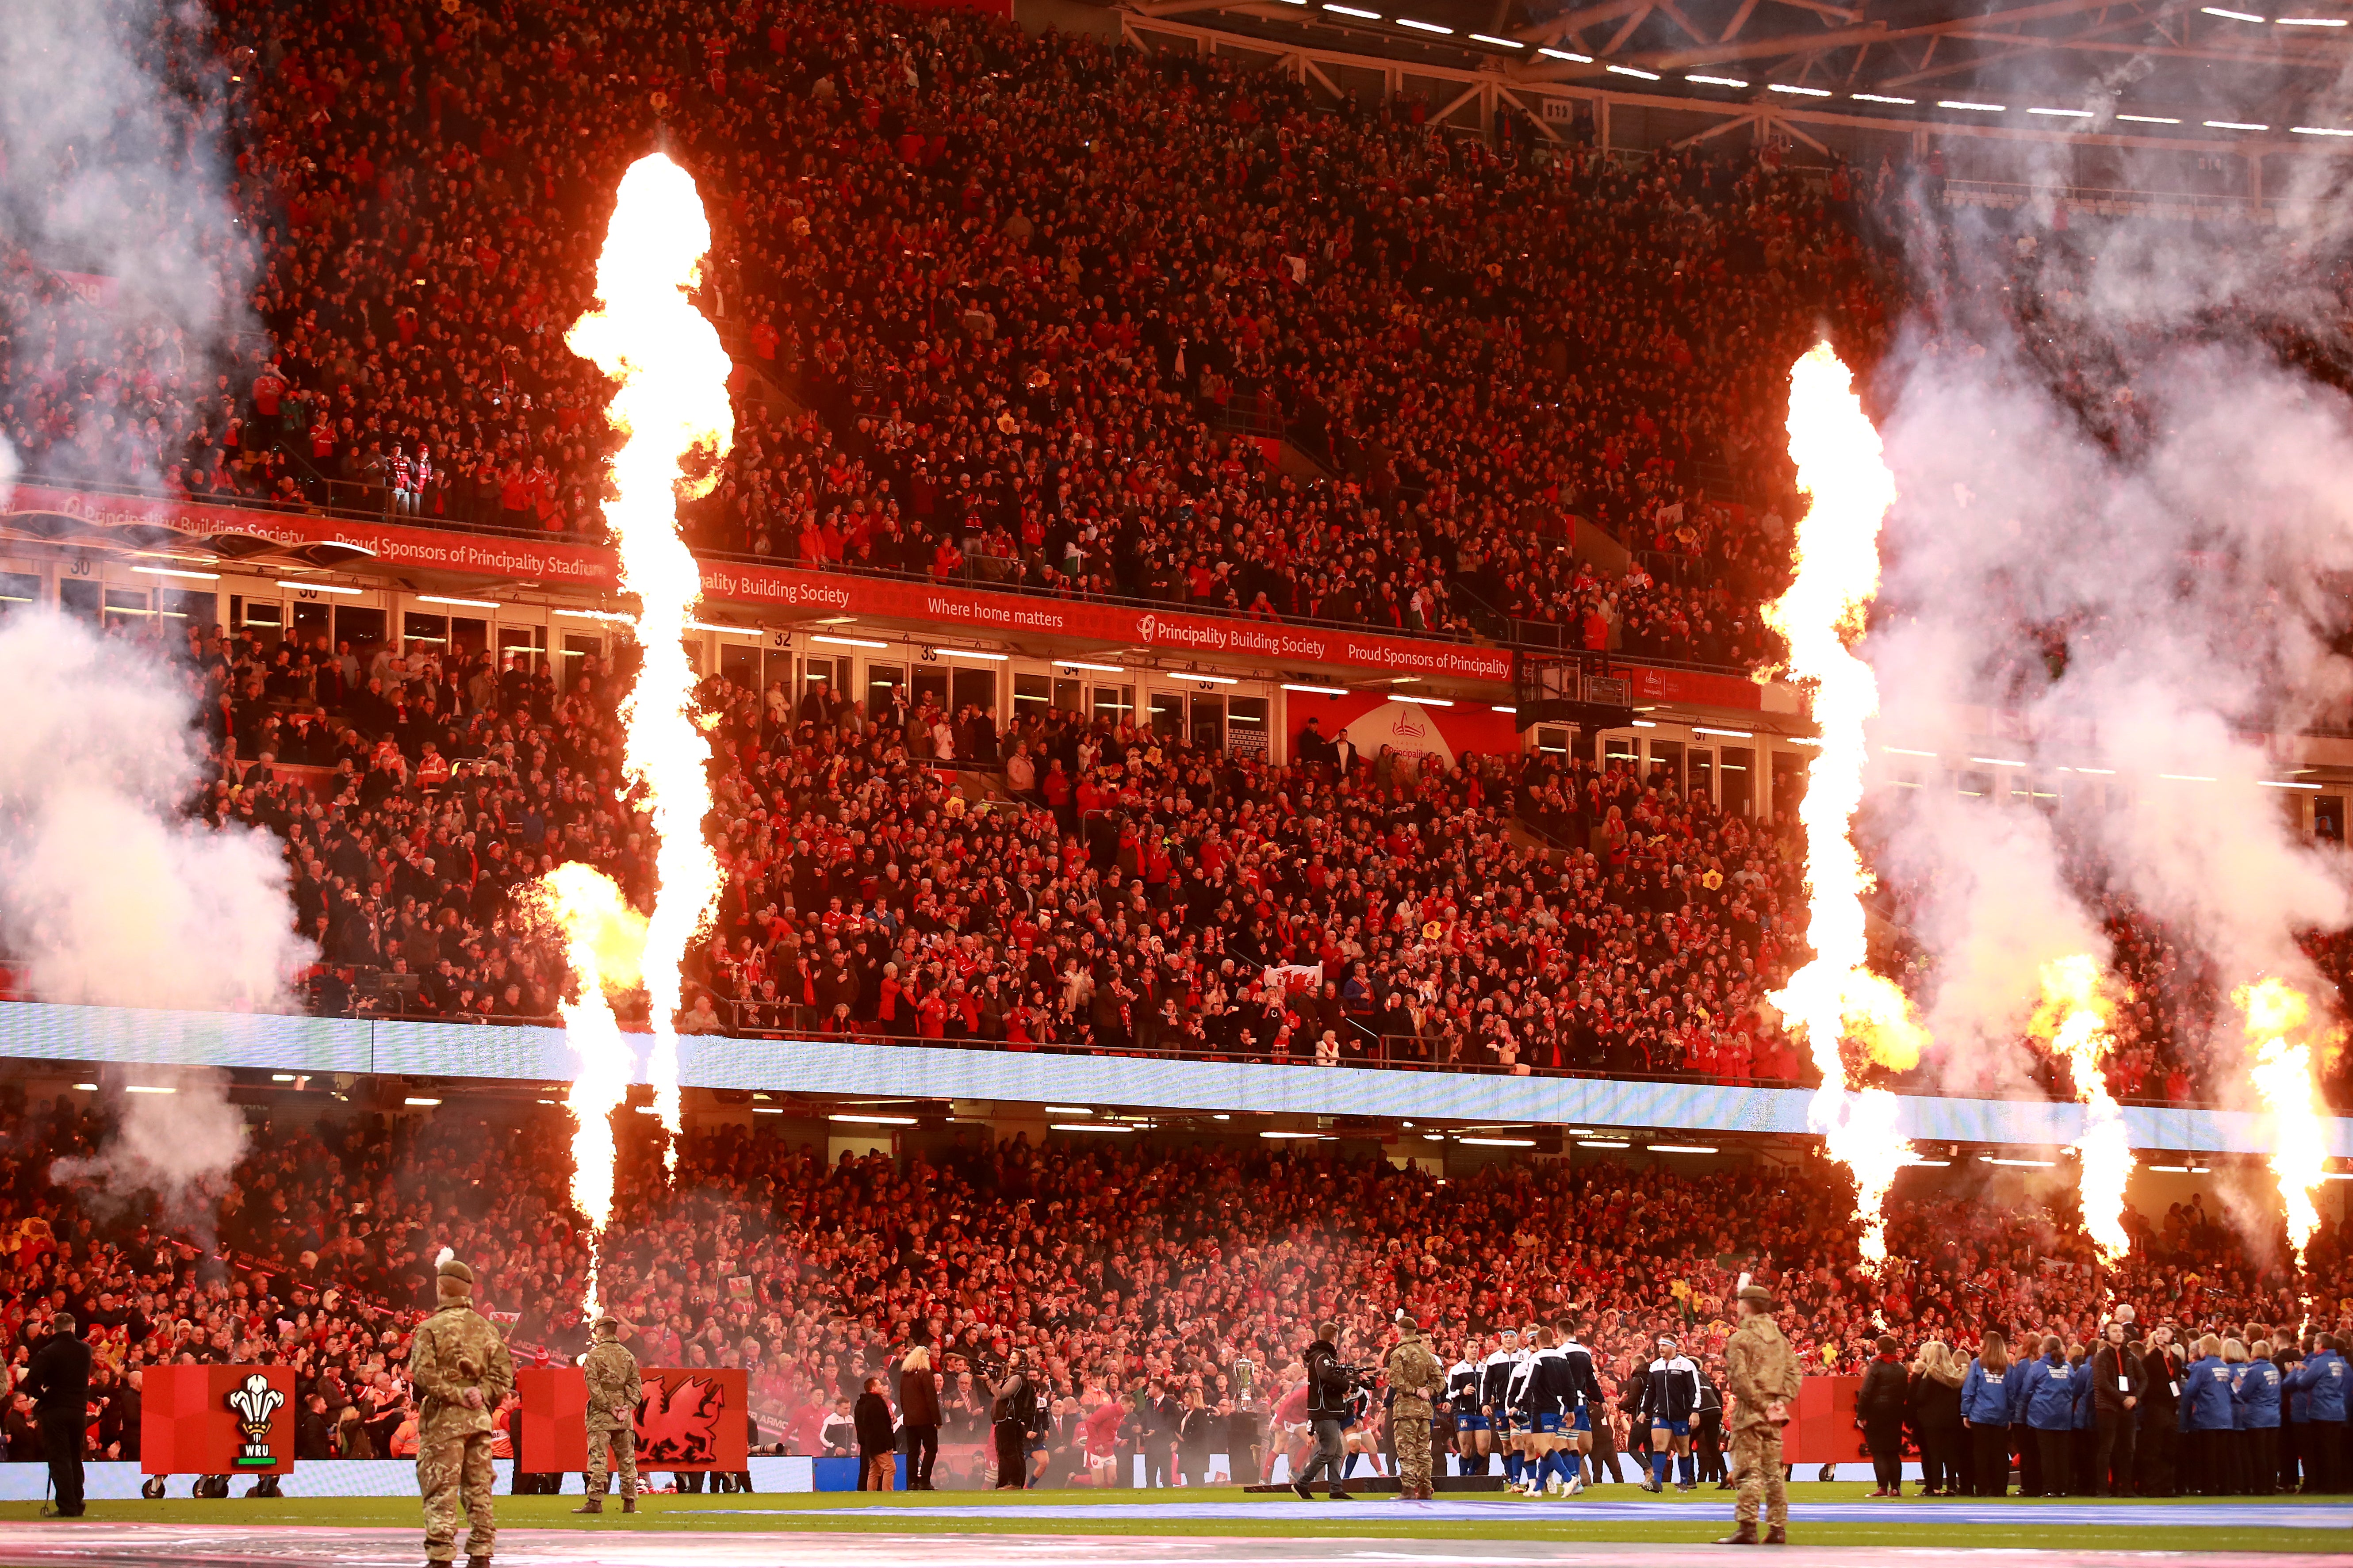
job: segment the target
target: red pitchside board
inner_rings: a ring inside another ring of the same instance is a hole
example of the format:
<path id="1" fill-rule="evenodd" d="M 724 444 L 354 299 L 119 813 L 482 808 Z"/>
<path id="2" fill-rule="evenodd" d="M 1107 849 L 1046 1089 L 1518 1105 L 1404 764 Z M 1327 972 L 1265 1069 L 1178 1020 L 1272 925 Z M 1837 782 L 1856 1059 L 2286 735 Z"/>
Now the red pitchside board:
<path id="1" fill-rule="evenodd" d="M 746 1468 L 748 1388 L 743 1369 L 646 1368 L 642 1373 L 646 1393 L 637 1414 L 637 1466 L 639 1470 L 739 1472 Z M 522 1449 L 533 1472 L 575 1472 L 586 1469 L 586 1378 L 580 1368 L 518 1368 L 517 1387 L 522 1402 Z"/>
<path id="2" fill-rule="evenodd" d="M 147 1475 L 283 1475 L 294 1469 L 297 1420 L 293 1370 L 284 1366 L 164 1365 L 144 1369 L 141 1468 Z"/>
<path id="3" fill-rule="evenodd" d="M 1854 1424 L 1862 1377 L 1855 1374 L 1819 1374 L 1804 1378 L 1792 1419 L 1784 1431 L 1784 1459 L 1790 1464 L 1816 1465 L 1868 1459 L 1862 1434 Z"/>

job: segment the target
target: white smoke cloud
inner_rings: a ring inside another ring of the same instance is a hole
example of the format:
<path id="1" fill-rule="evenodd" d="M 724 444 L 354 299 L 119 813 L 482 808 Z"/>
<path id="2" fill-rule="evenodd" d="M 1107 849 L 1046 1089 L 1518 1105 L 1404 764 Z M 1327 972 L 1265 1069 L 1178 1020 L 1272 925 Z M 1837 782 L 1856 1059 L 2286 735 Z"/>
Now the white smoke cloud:
<path id="1" fill-rule="evenodd" d="M 167 1224 L 197 1231 L 199 1239 L 210 1240 L 215 1208 L 234 1166 L 248 1147 L 248 1129 L 243 1111 L 228 1102 L 225 1079 L 219 1074 L 187 1074 L 173 1085 L 172 1094 L 125 1094 L 121 1100 L 119 1122 L 111 1140 L 92 1157 L 56 1161 L 50 1173 L 54 1183 L 83 1188 L 83 1203 L 103 1214 L 126 1210 L 141 1195 L 153 1196 Z"/>
<path id="2" fill-rule="evenodd" d="M 79 342 L 119 370 L 153 369 L 167 387 L 181 377 L 189 395 L 233 347 L 233 333 L 249 323 L 246 303 L 255 249 L 228 197 L 232 175 L 222 144 L 230 75 L 241 74 L 212 55 L 211 21 L 202 6 L 150 0 L 11 0 L 0 38 L 0 247 L 21 252 L 58 282 L 25 300 L 26 314 L 0 321 L 0 352 L 37 364 L 54 341 L 62 363 Z M 128 438 L 60 449 L 41 463 L 45 469 L 75 468 L 75 477 L 150 480 L 161 454 L 140 449 Z M 127 347 L 110 355 L 107 343 L 119 333 Z M 0 455 L 0 488 L 10 462 Z"/>
<path id="3" fill-rule="evenodd" d="M 2353 409 L 2341 394 L 2285 363 L 2262 339 L 2256 314 L 2295 319 L 2312 301 L 2274 255 L 2173 222 L 2129 220 L 2061 256 L 2022 264 L 2016 247 L 1971 219 L 1955 225 L 1957 289 L 1938 298 L 1936 329 L 1918 321 L 1883 373 L 1883 436 L 1904 493 L 1890 519 L 1881 619 L 1867 648 L 1883 691 L 1879 739 L 1892 746 L 2027 763 L 2039 789 L 2068 798 L 2055 816 L 1959 796 L 1952 780 L 1931 776 L 1894 811 L 1885 865 L 1922 890 L 1917 932 L 1936 955 L 1937 982 L 1928 1003 L 1947 1082 L 1979 1089 L 2017 1070 L 2016 1032 L 2038 992 L 2041 963 L 2071 950 L 2105 954 L 2092 901 L 2112 893 L 2156 920 L 2226 988 L 2269 972 L 2314 985 L 2294 934 L 2350 917 L 2342 861 L 2291 829 L 2260 734 L 2286 735 L 2345 701 L 2353 672 L 2329 647 L 2344 616 L 2330 579 L 2353 568 Z M 2247 1100 L 2242 1041 L 2227 1006 L 2210 1035 L 2187 1041 L 2225 1099 Z M 2013 289 L 2053 303 L 2021 333 L 1992 303 Z M 2131 799 L 2094 810 L 2080 801 L 2102 786 Z"/>
<path id="4" fill-rule="evenodd" d="M 2026 1079 L 2034 1064 L 2021 1039 L 2041 990 L 2042 966 L 2072 953 L 2091 952 L 2105 960 L 2108 944 L 2090 913 L 2060 879 L 2060 852 L 2050 824 L 2042 815 L 1932 788 L 1907 792 L 1906 811 L 1882 862 L 1899 879 L 1923 889 L 1912 931 L 1940 960 L 1922 1019 L 1940 1047 L 1927 1061 L 1947 1092 L 1969 1095 L 1993 1094 Z M 1950 853 L 1966 844 L 1966 858 Z"/>
<path id="5" fill-rule="evenodd" d="M 180 812 L 203 771 L 192 723 L 195 704 L 177 672 L 158 658 L 54 615 L 24 615 L 0 627 L 0 944 L 19 959 L 34 994 L 56 1002 L 226 1010 L 281 1006 L 292 976 L 315 955 L 295 933 L 281 849 L 269 834 L 237 826 L 216 830 Z"/>

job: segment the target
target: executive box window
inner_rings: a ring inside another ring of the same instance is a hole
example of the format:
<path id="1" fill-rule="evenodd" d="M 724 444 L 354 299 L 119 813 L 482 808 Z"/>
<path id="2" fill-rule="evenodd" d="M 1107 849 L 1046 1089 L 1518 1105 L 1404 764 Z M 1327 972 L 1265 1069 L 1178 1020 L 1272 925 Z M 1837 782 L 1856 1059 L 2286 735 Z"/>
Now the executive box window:
<path id="1" fill-rule="evenodd" d="M 387 633 L 389 611 L 378 606 L 335 605 L 332 608 L 334 637 L 338 644 L 348 643 L 354 654 L 364 659 L 385 642 Z"/>
<path id="2" fill-rule="evenodd" d="M 1721 750 L 1719 766 L 1719 804 L 1725 812 L 1743 816 L 1754 815 L 1755 752 L 1752 748 L 1726 747 Z"/>
<path id="3" fill-rule="evenodd" d="M 211 628 L 218 624 L 218 595 L 216 592 L 164 588 L 156 592 L 157 615 L 174 620 L 181 629 L 190 626 Z"/>
<path id="4" fill-rule="evenodd" d="M 153 615 L 148 590 L 109 587 L 104 592 L 104 624 L 110 628 L 142 624 Z"/>
<path id="5" fill-rule="evenodd" d="M 1683 790 L 1685 745 L 1681 742 L 1653 738 L 1649 742 L 1650 774 L 1662 776 L 1666 784 L 1679 791 Z"/>
<path id="6" fill-rule="evenodd" d="M 1260 757 L 1268 755 L 1271 742 L 1271 704 L 1269 699 L 1236 696 L 1225 699 L 1226 715 L 1225 749 L 1235 755 Z"/>
<path id="7" fill-rule="evenodd" d="M 1134 689 L 1131 686 L 1095 685 L 1092 691 L 1092 712 L 1094 719 L 1113 723 L 1128 722 L 1134 715 Z"/>
<path id="8" fill-rule="evenodd" d="M 737 687 L 751 689 L 756 687 L 762 650 L 757 643 L 722 636 L 719 644 L 719 671 L 723 678 Z"/>
<path id="9" fill-rule="evenodd" d="M 497 627 L 496 635 L 501 668 L 507 658 L 516 658 L 518 668 L 535 673 L 545 667 L 549 650 L 548 629 L 545 626 L 503 625 Z M 588 634 L 584 639 L 591 645 L 587 651 L 595 651 L 596 637 Z M 566 644 L 568 652 L 575 638 L 567 636 Z"/>
<path id="10" fill-rule="evenodd" d="M 37 574 L 0 571 L 0 617 L 37 605 L 42 600 L 43 579 Z"/>

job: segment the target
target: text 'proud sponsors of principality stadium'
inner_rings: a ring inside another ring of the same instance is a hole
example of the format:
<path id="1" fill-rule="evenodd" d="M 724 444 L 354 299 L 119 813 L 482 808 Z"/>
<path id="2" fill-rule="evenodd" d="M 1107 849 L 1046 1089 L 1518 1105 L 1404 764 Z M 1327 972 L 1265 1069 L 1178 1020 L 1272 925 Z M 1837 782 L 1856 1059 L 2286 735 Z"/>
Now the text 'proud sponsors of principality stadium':
<path id="1" fill-rule="evenodd" d="M 898 579 L 704 560 L 699 563 L 704 592 L 710 598 L 784 608 L 1078 637 L 1187 652 L 1357 667 L 1368 670 L 1504 682 L 1512 679 L 1512 654 L 1496 647 L 1153 611 L 1094 601 L 1029 598 L 1019 595 L 947 588 Z M 615 553 L 603 547 L 427 528 L 23 487 L 8 498 L 9 513 L 50 512 L 108 527 L 124 524 L 159 525 L 197 539 L 242 534 L 290 546 L 331 545 L 359 551 L 387 564 L 607 590 L 619 587 Z"/>

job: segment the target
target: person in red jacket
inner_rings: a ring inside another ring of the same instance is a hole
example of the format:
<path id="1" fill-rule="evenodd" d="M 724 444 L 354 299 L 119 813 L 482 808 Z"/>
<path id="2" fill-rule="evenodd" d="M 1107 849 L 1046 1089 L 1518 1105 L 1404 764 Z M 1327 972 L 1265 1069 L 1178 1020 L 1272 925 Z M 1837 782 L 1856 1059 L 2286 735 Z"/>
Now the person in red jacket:
<path id="1" fill-rule="evenodd" d="M 1130 1407 L 1125 1400 L 1111 1397 L 1099 1388 L 1089 1388 L 1082 1399 L 1082 1421 L 1090 1484 L 1100 1489 L 1120 1485 L 1117 1470 L 1121 1427 Z"/>

